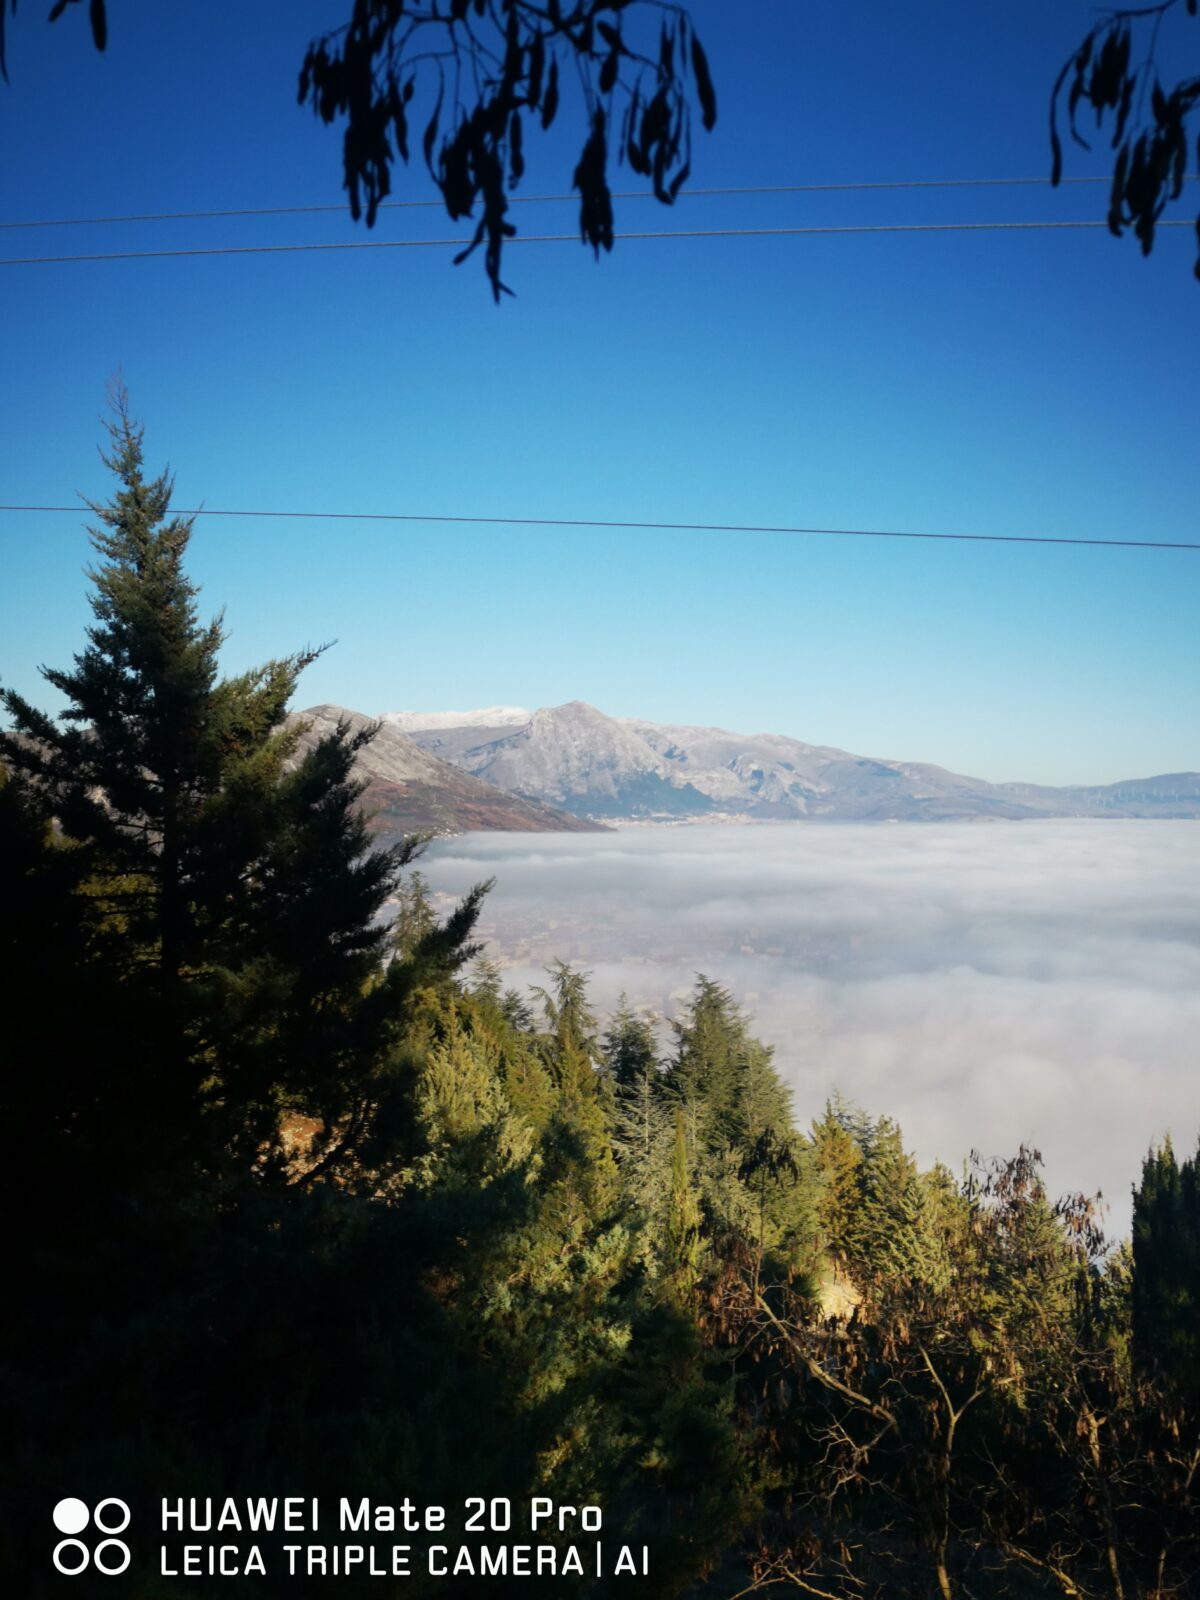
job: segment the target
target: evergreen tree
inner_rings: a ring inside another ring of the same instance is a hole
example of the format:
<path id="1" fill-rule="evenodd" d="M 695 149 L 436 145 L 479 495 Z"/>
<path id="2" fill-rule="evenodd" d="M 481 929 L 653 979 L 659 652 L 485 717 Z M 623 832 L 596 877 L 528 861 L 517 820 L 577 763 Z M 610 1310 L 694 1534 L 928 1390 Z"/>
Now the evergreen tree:
<path id="1" fill-rule="evenodd" d="M 501 1008 L 505 1018 L 513 1028 L 526 1033 L 532 1033 L 535 1027 L 535 1018 L 533 1008 L 528 999 L 515 988 L 511 987 L 505 989 L 501 997 Z"/>
<path id="2" fill-rule="evenodd" d="M 476 1000 L 498 1014 L 502 1014 L 503 1000 L 501 972 L 499 964 L 494 960 L 480 956 L 475 963 L 468 984 L 468 991 Z"/>
<path id="3" fill-rule="evenodd" d="M 836 1096 L 826 1107 L 824 1117 L 813 1126 L 812 1151 L 817 1193 L 815 1212 L 824 1249 L 833 1260 L 849 1267 L 861 1289 L 898 1279 L 925 1280 L 937 1273 L 937 1246 L 929 1235 L 926 1212 L 929 1196 L 914 1159 L 905 1151 L 900 1128 L 888 1116 L 875 1119 Z"/>
<path id="4" fill-rule="evenodd" d="M 1 736 L 22 804 L 67 847 L 83 934 L 105 984 L 119 986 L 125 1017 L 118 1083 L 63 1085 L 74 1153 L 93 1136 L 107 1145 L 120 1126 L 125 1161 L 176 1160 L 183 1145 L 195 1173 L 260 1170 L 279 1154 L 281 1117 L 294 1110 L 320 1119 L 330 1137 L 358 1115 L 388 1035 L 387 1005 L 364 1002 L 387 936 L 377 917 L 411 848 L 370 852 L 351 764 L 366 737 L 341 728 L 301 757 L 295 751 L 299 728 L 284 719 L 299 674 L 315 653 L 302 652 L 233 678 L 218 677 L 221 619 L 201 622 L 184 562 L 192 525 L 170 515 L 171 476 L 145 477 L 141 432 L 118 393 L 107 461 L 119 484 L 111 503 L 95 506 L 93 624 L 72 669 L 44 673 L 68 704 L 59 723 L 10 691 L 3 698 L 16 732 Z"/>
<path id="5" fill-rule="evenodd" d="M 663 1266 L 671 1297 L 682 1306 L 690 1304 L 695 1292 L 700 1255 L 700 1209 L 693 1185 L 684 1117 L 681 1107 L 676 1110 L 663 1245 Z"/>
<path id="6" fill-rule="evenodd" d="M 668 1100 L 663 1091 L 661 1073 L 648 1063 L 636 1078 L 627 1083 L 617 1094 L 613 1122 L 613 1145 L 620 1167 L 624 1191 L 648 1219 L 660 1218 L 668 1190 L 672 1120 Z M 675 1106 L 681 1116 L 682 1107 Z"/>
<path id="7" fill-rule="evenodd" d="M 740 1068 L 746 1045 L 745 1022 L 727 989 L 700 973 L 685 1013 L 672 1024 L 676 1037 L 675 1057 L 668 1070 L 671 1087 L 695 1111 L 700 1139 L 706 1149 L 716 1150 L 732 1141 L 737 1127 L 736 1111 Z"/>
<path id="8" fill-rule="evenodd" d="M 608 1022 L 603 1035 L 603 1067 L 615 1085 L 619 1095 L 644 1081 L 647 1076 L 659 1070 L 657 1041 L 652 1020 L 633 1011 L 623 992 L 619 998 L 617 1008 Z"/>
<path id="9" fill-rule="evenodd" d="M 1141 1372 L 1158 1375 L 1195 1411 L 1200 1412 L 1200 1153 L 1179 1163 L 1169 1138 L 1144 1159 L 1141 1182 L 1134 1194 L 1133 1223 L 1133 1336 L 1135 1360 Z"/>
<path id="10" fill-rule="evenodd" d="M 338 1439 L 332 1413 L 361 1403 L 367 1327 L 392 1314 L 396 1264 L 435 1256 L 436 1229 L 401 1248 L 397 1217 L 377 1204 L 350 1210 L 355 1193 L 380 1195 L 409 1158 L 412 1099 L 405 1020 L 419 984 L 443 982 L 464 960 L 482 889 L 421 941 L 411 961 L 384 962 L 389 933 L 379 914 L 413 848 L 371 852 L 352 762 L 367 737 L 341 728 L 302 754 L 285 708 L 309 651 L 229 679 L 219 676 L 220 620 L 202 622 L 184 564 L 191 524 L 170 515 L 171 478 L 144 474 L 141 431 L 118 394 L 107 459 L 118 489 L 95 513 L 92 627 L 72 669 L 45 673 L 67 704 L 58 721 L 11 692 L 3 700 L 15 729 L 1 736 L 0 861 L 14 888 L 0 898 L 0 1001 L 21 1068 L 5 1074 L 2 1104 L 16 1193 L 41 1198 L 28 1208 L 9 1266 L 19 1313 L 4 1320 L 2 1362 L 20 1448 L 11 1464 L 14 1538 L 43 1523 L 46 1498 L 63 1481 L 153 1485 L 193 1471 L 223 1484 L 256 1459 L 265 1478 L 308 1462 L 316 1482 L 336 1459 L 349 1471 L 350 1434 Z M 404 1338 L 429 1343 L 430 1372 L 447 1341 L 435 1305 L 416 1297 Z M 414 1417 L 425 1401 L 394 1371 L 393 1415 Z M 279 1403 L 281 1373 L 309 1406 Z"/>
<path id="11" fill-rule="evenodd" d="M 396 907 L 392 923 L 394 953 L 400 961 L 410 961 L 422 943 L 434 929 L 437 921 L 429 891 L 428 881 L 419 870 L 413 870 L 399 887 L 396 896 Z"/>

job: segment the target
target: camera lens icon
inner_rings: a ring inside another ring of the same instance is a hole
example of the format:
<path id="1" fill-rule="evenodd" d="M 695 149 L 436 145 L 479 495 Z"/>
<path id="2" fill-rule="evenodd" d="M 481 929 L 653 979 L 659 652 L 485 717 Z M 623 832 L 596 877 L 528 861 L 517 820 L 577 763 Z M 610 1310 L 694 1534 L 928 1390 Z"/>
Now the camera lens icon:
<path id="1" fill-rule="evenodd" d="M 130 1507 L 123 1501 L 114 1497 L 103 1498 L 92 1510 L 81 1499 L 66 1497 L 55 1506 L 52 1519 L 57 1530 L 66 1536 L 55 1547 L 52 1558 L 55 1568 L 64 1575 L 77 1576 L 92 1566 L 102 1575 L 119 1576 L 128 1568 L 131 1558 L 130 1547 L 114 1536 L 125 1531 L 131 1520 Z M 105 1536 L 92 1548 L 77 1536 L 87 1528 L 90 1521 Z"/>

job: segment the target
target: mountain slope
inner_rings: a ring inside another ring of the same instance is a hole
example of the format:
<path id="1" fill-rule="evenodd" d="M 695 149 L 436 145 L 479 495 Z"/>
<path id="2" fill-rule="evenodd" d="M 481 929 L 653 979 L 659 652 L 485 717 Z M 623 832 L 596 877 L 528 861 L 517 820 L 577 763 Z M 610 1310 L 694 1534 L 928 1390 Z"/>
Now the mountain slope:
<path id="1" fill-rule="evenodd" d="M 776 734 L 740 734 L 723 729 L 610 718 L 582 701 L 526 713 L 507 706 L 474 713 L 392 713 L 391 721 L 410 727 L 413 740 L 427 751 L 509 792 L 587 817 L 684 819 L 718 815 L 766 820 L 979 820 L 1061 816 L 1200 817 L 1200 773 L 1182 773 L 1092 787 L 1055 788 L 1018 783 L 994 784 L 929 764 L 870 758 Z"/>
<path id="2" fill-rule="evenodd" d="M 503 791 L 424 750 L 395 725 L 384 724 L 357 758 L 357 771 L 367 784 L 364 799 L 375 834 L 386 844 L 413 833 L 456 833 L 470 831 L 600 831 L 597 823 Z M 302 723 L 301 749 L 315 742 L 343 720 L 357 731 L 372 720 L 338 706 L 320 705 L 295 714 L 289 720 Z"/>

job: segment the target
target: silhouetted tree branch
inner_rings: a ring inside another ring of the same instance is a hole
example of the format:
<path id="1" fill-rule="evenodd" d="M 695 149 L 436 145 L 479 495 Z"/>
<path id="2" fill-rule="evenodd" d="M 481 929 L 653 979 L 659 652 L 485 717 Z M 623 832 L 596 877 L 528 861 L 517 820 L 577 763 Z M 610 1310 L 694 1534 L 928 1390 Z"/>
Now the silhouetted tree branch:
<path id="1" fill-rule="evenodd" d="M 1198 17 L 1200 0 L 1162 0 L 1158 5 L 1112 10 L 1094 25 L 1060 70 L 1050 101 L 1050 132 L 1053 158 L 1052 183 L 1060 183 L 1063 166 L 1063 128 L 1083 149 L 1091 149 L 1078 124 L 1084 105 L 1094 110 L 1097 130 L 1112 127 L 1111 144 L 1116 153 L 1108 218 L 1110 230 L 1118 238 L 1131 225 L 1146 256 L 1152 250 L 1155 227 L 1170 201 L 1180 198 L 1186 173 L 1191 118 L 1200 106 L 1200 75 L 1184 78 L 1168 89 L 1161 82 L 1156 56 L 1162 24 L 1171 17 Z M 1200 279 L 1200 256 L 1194 270 Z"/>
<path id="2" fill-rule="evenodd" d="M 94 44 L 99 51 L 104 51 L 107 44 L 107 23 L 106 0 L 88 0 L 89 18 Z M 6 9 L 4 0 L 0 0 L 0 73 L 7 81 L 7 67 L 5 51 L 5 29 Z M 49 13 L 49 21 L 56 21 L 70 5 L 78 5 L 82 0 L 54 0 Z M 17 0 L 9 0 L 8 10 L 15 16 L 17 10 Z"/>
<path id="3" fill-rule="evenodd" d="M 350 22 L 311 44 L 302 68 L 298 95 L 327 123 L 345 117 L 344 168 L 352 215 L 373 225 L 380 204 L 390 192 L 393 163 L 411 159 L 412 107 L 423 84 L 433 109 L 422 113 L 421 154 L 451 218 L 476 220 L 474 235 L 458 262 L 481 246 L 494 296 L 508 291 L 500 276 L 503 243 L 517 231 L 508 218 L 508 196 L 523 177 L 525 126 L 549 130 L 558 113 L 564 79 L 576 76 L 585 113 L 585 134 L 572 181 L 580 196 L 580 233 L 596 253 L 613 248 L 614 224 L 608 169 L 611 148 L 638 174 L 651 180 L 658 200 L 672 204 L 690 172 L 692 90 L 706 130 L 715 125 L 716 101 L 705 53 L 684 9 L 652 0 L 453 0 L 444 8 L 435 0 L 356 0 Z"/>
<path id="4" fill-rule="evenodd" d="M 575 78 L 584 114 L 584 133 L 571 185 L 580 195 L 580 233 L 596 254 L 614 246 L 614 217 L 608 174 L 611 152 L 650 182 L 661 203 L 673 204 L 690 172 L 693 98 L 706 131 L 716 125 L 716 97 L 705 52 L 684 7 L 661 0 L 354 0 L 350 19 L 312 42 L 302 64 L 297 96 L 327 124 L 346 119 L 343 146 L 344 179 L 353 218 L 373 227 L 396 161 L 410 162 L 418 115 L 421 156 L 452 220 L 474 221 L 474 235 L 456 263 L 481 247 L 494 298 L 509 290 L 500 277 L 503 245 L 517 230 L 508 219 L 509 195 L 524 175 L 526 128 L 548 131 L 558 115 L 566 83 Z M 107 43 L 106 0 L 88 0 L 93 39 L 101 51 Z M 4 52 L 5 0 L 0 0 L 0 70 L 7 76 Z M 49 13 L 51 22 L 80 0 L 55 0 Z"/>

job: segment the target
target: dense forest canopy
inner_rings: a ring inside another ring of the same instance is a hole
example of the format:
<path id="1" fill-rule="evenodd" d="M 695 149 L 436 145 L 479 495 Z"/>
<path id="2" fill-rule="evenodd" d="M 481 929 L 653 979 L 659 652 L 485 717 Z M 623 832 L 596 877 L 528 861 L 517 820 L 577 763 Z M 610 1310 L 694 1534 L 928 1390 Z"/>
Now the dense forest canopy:
<path id="1" fill-rule="evenodd" d="M 840 1101 L 799 1109 L 731 992 L 704 975 L 667 1032 L 628 1005 L 598 1018 L 583 973 L 559 962 L 533 994 L 516 993 L 472 941 L 486 883 L 439 920 L 410 846 L 373 852 L 352 767 L 360 734 L 342 726 L 303 753 L 284 713 L 311 651 L 230 678 L 220 675 L 221 619 L 204 621 L 186 565 L 191 523 L 170 514 L 171 477 L 147 477 L 140 429 L 118 395 L 107 458 L 117 487 L 93 512 L 92 626 L 72 668 L 45 674 L 68 708 L 54 719 L 10 691 L 0 787 L 0 994 L 6 1042 L 3 1113 L 16 1213 L 0 1379 L 11 1415 L 4 1535 L 39 1592 L 50 1589 L 45 1512 L 66 1486 L 89 1501 L 118 1491 L 138 1509 L 172 1493 L 356 1494 L 461 1505 L 464 1494 L 601 1504 L 612 1535 L 652 1551 L 649 1577 L 581 1582 L 577 1593 L 729 1596 L 780 1590 L 844 1600 L 891 1596 L 1182 1596 L 1200 1593 L 1200 1161 L 1164 1146 L 1147 1157 L 1128 1245 L 1106 1241 L 1094 1202 L 1046 1195 L 1036 1151 L 922 1171 L 892 1121 Z M 112 1593 L 157 1594 L 154 1572 L 136 1564 Z"/>

